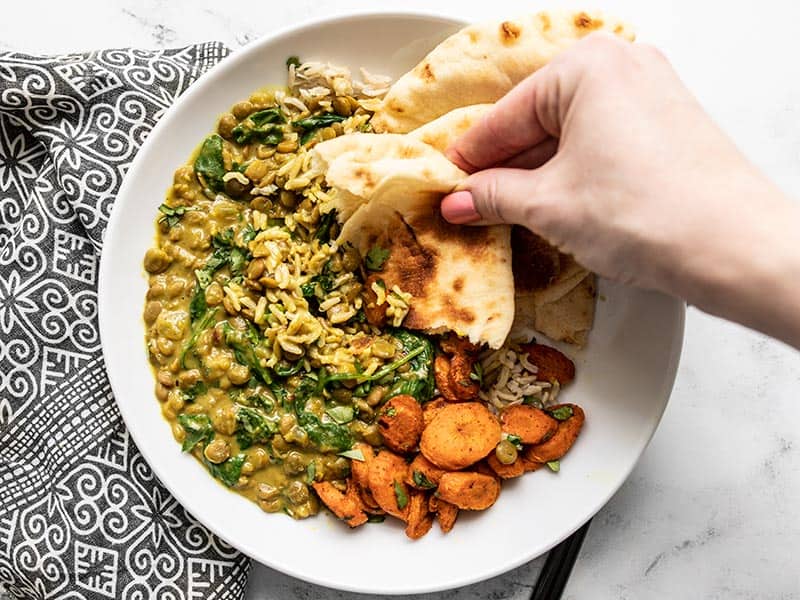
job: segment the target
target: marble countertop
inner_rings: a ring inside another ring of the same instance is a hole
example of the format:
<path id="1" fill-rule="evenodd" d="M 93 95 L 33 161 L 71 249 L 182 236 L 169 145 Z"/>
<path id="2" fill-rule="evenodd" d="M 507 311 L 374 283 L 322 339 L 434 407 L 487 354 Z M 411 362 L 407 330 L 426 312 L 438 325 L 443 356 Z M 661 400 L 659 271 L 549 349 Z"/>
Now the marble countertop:
<path id="1" fill-rule="evenodd" d="M 605 598 L 759 599 L 800 598 L 800 403 L 800 354 L 782 344 L 689 309 L 683 354 L 675 388 L 661 426 L 631 477 L 594 520 L 564 595 L 568 599 Z M 631 0 L 594 0 L 586 6 L 599 6 L 634 23 L 640 38 L 661 47 L 706 108 L 752 160 L 789 193 L 800 198 L 800 79 L 798 72 L 800 4 L 783 0 L 761 0 L 756 9 L 738 10 L 731 4 L 693 0 L 641 2 Z M 263 34 L 309 18 L 381 7 L 375 0 L 295 0 L 288 3 L 196 0 L 135 0 L 51 2 L 47 0 L 6 3 L 0 26 L 0 49 L 39 54 L 124 46 L 169 47 L 217 38 L 235 49 Z M 340 599 L 354 597 L 305 584 L 261 566 L 254 569 L 248 597 L 255 599 L 302 598 Z M 433 598 L 525 598 L 531 591 L 541 560 L 460 592 L 429 595 Z M 440 11 L 475 20 L 496 15 L 513 15 L 556 3 L 495 0 L 491 3 L 466 1 L 441 4 Z M 430 9 L 430 1 L 404 0 L 402 9 Z"/>

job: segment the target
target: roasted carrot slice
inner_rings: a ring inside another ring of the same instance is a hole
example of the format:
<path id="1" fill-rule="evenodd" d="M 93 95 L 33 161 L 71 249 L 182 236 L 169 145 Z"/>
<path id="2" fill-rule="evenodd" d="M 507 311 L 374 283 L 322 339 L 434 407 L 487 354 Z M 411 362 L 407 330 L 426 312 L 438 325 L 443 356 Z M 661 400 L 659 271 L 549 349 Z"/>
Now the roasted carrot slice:
<path id="1" fill-rule="evenodd" d="M 500 462 L 493 451 L 486 459 L 486 462 L 493 472 L 502 479 L 507 479 L 519 477 L 525 473 L 525 467 L 523 462 L 520 457 L 513 463 L 507 465 Z"/>
<path id="2" fill-rule="evenodd" d="M 445 471 L 432 463 L 421 454 L 417 454 L 408 467 L 408 473 L 406 482 L 413 487 L 419 489 L 426 490 L 434 488 Z"/>
<path id="3" fill-rule="evenodd" d="M 572 414 L 564 420 L 559 421 L 557 430 L 550 438 L 539 444 L 531 446 L 525 451 L 525 458 L 530 461 L 544 463 L 557 460 L 564 456 L 574 443 L 580 432 L 585 420 L 585 413 L 579 406 L 572 404 L 562 404 L 547 409 L 552 413 L 559 414 L 568 409 Z"/>
<path id="4" fill-rule="evenodd" d="M 521 349 L 527 352 L 531 363 L 538 367 L 538 379 L 545 381 L 558 381 L 561 385 L 565 385 L 571 382 L 575 376 L 575 365 L 571 360 L 557 349 L 541 344 L 534 343 L 521 345 Z"/>
<path id="5" fill-rule="evenodd" d="M 369 465 L 374 457 L 374 452 L 372 446 L 363 442 L 357 442 L 352 449 L 360 450 L 364 457 L 364 461 L 360 461 L 355 459 L 351 459 L 351 471 L 352 477 L 361 489 L 366 489 L 369 485 Z"/>
<path id="6" fill-rule="evenodd" d="M 454 526 L 459 510 L 457 506 L 439 498 L 436 507 L 436 514 L 439 525 L 443 533 L 449 532 Z"/>
<path id="7" fill-rule="evenodd" d="M 479 384 L 471 378 L 472 370 L 474 365 L 475 359 L 463 353 L 461 354 L 455 354 L 450 361 L 450 366 L 448 376 L 450 389 L 457 399 L 462 401 L 477 400 L 480 389 Z"/>
<path id="8" fill-rule="evenodd" d="M 385 512 L 402 520 L 406 520 L 405 513 L 408 501 L 409 489 L 405 482 L 407 475 L 407 465 L 403 457 L 386 450 L 381 450 L 369 464 L 369 488 L 376 503 Z"/>
<path id="9" fill-rule="evenodd" d="M 518 436 L 522 444 L 538 444 L 550 437 L 556 432 L 559 422 L 554 418 L 544 411 L 532 406 L 520 405 L 513 405 L 503 410 L 500 415 L 503 432 Z"/>
<path id="10" fill-rule="evenodd" d="M 314 482 L 312 486 L 322 502 L 340 519 L 346 523 L 351 527 L 356 527 L 367 522 L 367 516 L 363 509 L 357 488 L 351 480 L 348 479 L 347 492 L 343 493 L 335 487 L 329 482 Z"/>
<path id="11" fill-rule="evenodd" d="M 450 361 L 447 357 L 440 355 L 435 358 L 434 363 L 434 373 L 436 386 L 440 394 L 449 402 L 457 402 L 459 399 L 452 387 L 450 380 Z"/>
<path id="12" fill-rule="evenodd" d="M 449 472 L 444 474 L 441 479 L 436 494 L 439 499 L 451 503 L 461 509 L 470 510 L 484 510 L 493 505 L 500 493 L 500 484 L 497 478 L 482 473 L 462 471 L 460 472 Z"/>
<path id="13" fill-rule="evenodd" d="M 424 426 L 423 411 L 418 401 L 410 395 L 399 395 L 390 399 L 381 409 L 378 420 L 378 426 L 381 432 L 384 443 L 388 448 L 398 453 L 405 454 L 416 448 Z"/>
<path id="14" fill-rule="evenodd" d="M 443 397 L 439 396 L 424 404 L 423 407 L 423 416 L 424 426 L 427 426 L 440 409 L 447 405 L 447 401 Z"/>
<path id="15" fill-rule="evenodd" d="M 412 539 L 418 539 L 424 536 L 431 528 L 433 521 L 433 515 L 428 512 L 428 502 L 426 493 L 414 490 L 409 491 L 409 498 L 407 510 L 407 525 L 405 531 L 406 535 Z"/>
<path id="16" fill-rule="evenodd" d="M 492 451 L 500 439 L 501 432 L 500 423 L 484 404 L 475 402 L 451 404 L 441 409 L 423 431 L 420 443 L 420 450 L 427 459 L 440 468 L 447 470 L 458 470 L 474 464 Z"/>

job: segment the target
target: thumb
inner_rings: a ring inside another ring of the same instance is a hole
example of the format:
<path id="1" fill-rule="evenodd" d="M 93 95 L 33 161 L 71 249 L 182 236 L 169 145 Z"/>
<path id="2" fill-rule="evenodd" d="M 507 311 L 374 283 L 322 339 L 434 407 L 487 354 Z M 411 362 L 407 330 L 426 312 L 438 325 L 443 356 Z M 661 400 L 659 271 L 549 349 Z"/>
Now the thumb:
<path id="1" fill-rule="evenodd" d="M 536 207 L 537 192 L 549 170 L 547 166 L 534 170 L 502 168 L 490 169 L 478 172 L 468 177 L 456 190 L 443 198 L 440 209 L 445 220 L 455 224 L 482 225 L 503 223 L 512 224 L 529 225 Z"/>

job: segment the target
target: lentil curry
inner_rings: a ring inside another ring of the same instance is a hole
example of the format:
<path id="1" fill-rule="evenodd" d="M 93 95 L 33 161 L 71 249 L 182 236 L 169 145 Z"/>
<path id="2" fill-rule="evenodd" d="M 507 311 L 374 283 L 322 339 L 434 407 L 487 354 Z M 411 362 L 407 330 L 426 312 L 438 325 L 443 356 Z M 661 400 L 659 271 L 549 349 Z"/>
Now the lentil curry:
<path id="1" fill-rule="evenodd" d="M 424 536 L 436 514 L 444 531 L 451 528 L 459 509 L 483 509 L 495 502 L 500 479 L 548 464 L 554 471 L 572 441 L 542 453 L 549 439 L 576 437 L 584 416 L 575 405 L 551 406 L 560 386 L 573 378 L 561 356 L 546 356 L 551 372 L 544 378 L 532 360 L 545 345 L 511 346 L 487 352 L 454 336 L 428 336 L 402 327 L 414 297 L 396 286 L 387 290 L 380 274 L 389 252 L 376 246 L 363 256 L 351 246 L 336 244 L 339 227 L 323 174 L 315 168 L 310 150 L 321 141 L 358 131 L 370 131 L 370 117 L 388 88 L 388 80 L 364 73 L 365 82 L 353 81 L 346 69 L 290 59 L 288 88 L 259 91 L 220 117 L 216 131 L 204 140 L 188 164 L 179 168 L 156 221 L 156 242 L 143 259 L 150 280 L 144 311 L 147 349 L 156 373 L 156 396 L 182 450 L 195 456 L 220 483 L 256 502 L 265 512 L 283 512 L 298 520 L 318 513 L 320 499 L 351 527 L 389 514 L 405 520 L 410 538 Z M 465 439 L 472 453 L 467 460 L 452 458 L 452 437 Z M 511 406 L 535 413 L 514 415 L 504 411 Z M 527 430 L 540 421 L 541 436 Z M 505 421 L 524 431 L 509 431 Z"/>

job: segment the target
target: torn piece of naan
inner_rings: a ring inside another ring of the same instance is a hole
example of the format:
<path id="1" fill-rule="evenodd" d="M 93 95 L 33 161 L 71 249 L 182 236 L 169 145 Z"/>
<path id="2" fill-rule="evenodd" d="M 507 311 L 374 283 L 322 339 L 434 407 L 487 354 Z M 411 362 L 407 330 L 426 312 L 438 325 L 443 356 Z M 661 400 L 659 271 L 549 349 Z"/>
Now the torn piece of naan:
<path id="1" fill-rule="evenodd" d="M 405 195 L 397 201 L 402 204 L 413 204 L 421 200 L 423 204 L 430 201 L 430 194 L 438 194 L 438 198 L 455 188 L 467 175 L 433 148 L 410 137 L 401 135 L 379 135 L 364 133 L 354 133 L 317 144 L 313 151 L 313 159 L 316 163 L 315 168 L 325 172 L 328 184 L 337 190 L 332 206 L 337 210 L 340 222 L 345 223 L 360 206 L 377 196 L 395 193 Z"/>
<path id="2" fill-rule="evenodd" d="M 629 40 L 635 36 L 625 23 L 597 12 L 575 11 L 551 11 L 511 20 L 472 25 L 461 30 L 440 43 L 411 71 L 402 76 L 390 89 L 371 121 L 374 131 L 402 133 L 409 132 L 459 107 L 497 101 L 519 82 L 545 65 L 564 49 L 592 31 L 603 30 Z"/>
<path id="3" fill-rule="evenodd" d="M 335 189 L 333 204 L 344 222 L 338 241 L 353 244 L 364 256 L 373 246 L 390 250 L 379 274 L 388 290 L 395 286 L 412 295 L 411 307 L 403 323 L 406 327 L 433 333 L 453 331 L 477 343 L 485 343 L 494 348 L 501 347 L 511 329 L 514 311 L 514 287 L 511 262 L 510 227 L 503 225 L 477 228 L 453 225 L 443 220 L 438 209 L 441 198 L 467 176 L 432 147 L 408 136 L 393 134 L 354 134 L 321 143 L 314 149 L 325 170 L 327 183 Z"/>
<path id="4" fill-rule="evenodd" d="M 511 334 L 513 338 L 529 337 L 533 331 L 541 333 L 556 341 L 563 341 L 582 347 L 593 324 L 595 309 L 595 276 L 575 262 L 573 258 L 562 253 L 544 239 L 521 226 L 513 226 L 511 235 L 513 272 L 515 289 L 515 314 Z M 489 110 L 494 105 L 480 104 L 455 109 L 439 118 L 418 128 L 406 135 L 425 142 L 442 152 Z"/>

